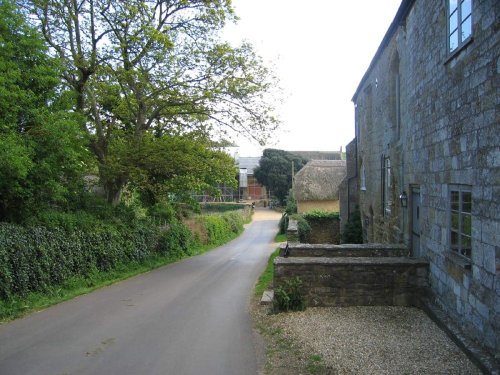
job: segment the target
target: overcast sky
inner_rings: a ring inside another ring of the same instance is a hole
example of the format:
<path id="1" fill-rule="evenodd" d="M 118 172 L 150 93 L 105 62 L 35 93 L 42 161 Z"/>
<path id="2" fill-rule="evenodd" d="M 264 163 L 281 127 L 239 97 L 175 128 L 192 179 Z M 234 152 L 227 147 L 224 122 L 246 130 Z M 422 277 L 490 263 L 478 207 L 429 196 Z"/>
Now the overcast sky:
<path id="1" fill-rule="evenodd" d="M 282 123 L 282 130 L 275 135 L 274 143 L 266 146 L 288 150 L 313 150 L 326 151 L 344 149 L 354 136 L 354 107 L 351 99 L 397 11 L 401 0 L 313 0 L 309 1 L 287 0 L 233 0 L 233 5 L 240 20 L 237 24 L 228 26 L 224 37 L 233 42 L 243 39 L 250 41 L 268 65 L 272 65 L 284 90 L 284 105 L 277 111 Z M 244 140 L 239 140 L 240 156 L 260 156 L 262 149 L 257 144 Z"/>

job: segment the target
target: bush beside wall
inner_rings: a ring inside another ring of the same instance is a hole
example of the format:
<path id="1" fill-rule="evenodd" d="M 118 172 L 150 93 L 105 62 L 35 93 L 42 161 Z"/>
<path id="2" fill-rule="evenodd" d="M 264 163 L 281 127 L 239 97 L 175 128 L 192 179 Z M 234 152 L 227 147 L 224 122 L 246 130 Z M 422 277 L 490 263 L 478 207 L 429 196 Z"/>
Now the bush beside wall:
<path id="1" fill-rule="evenodd" d="M 306 220 L 310 227 L 310 232 L 305 242 L 301 237 L 301 242 L 316 244 L 325 243 L 336 244 L 340 244 L 340 216 L 338 212 L 320 211 L 310 211 L 303 214 L 303 218 Z M 300 225 L 299 227 L 299 237 L 300 235 Z"/>

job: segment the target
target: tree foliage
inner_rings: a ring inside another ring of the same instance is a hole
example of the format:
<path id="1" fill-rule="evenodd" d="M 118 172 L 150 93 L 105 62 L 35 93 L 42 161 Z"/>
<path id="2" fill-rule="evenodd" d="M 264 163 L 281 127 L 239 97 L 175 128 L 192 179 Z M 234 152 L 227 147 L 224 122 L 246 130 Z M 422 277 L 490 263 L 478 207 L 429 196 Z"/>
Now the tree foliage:
<path id="1" fill-rule="evenodd" d="M 23 17 L 9 1 L 0 1 L 0 220 L 15 220 L 28 213 L 52 204 L 67 205 L 73 197 L 81 192 L 82 174 L 88 167 L 88 156 L 85 135 L 80 128 L 80 116 L 62 109 L 58 100 L 62 91 L 59 85 L 59 66 L 55 60 L 49 57 L 42 38 L 37 31 L 26 24 Z"/>
<path id="2" fill-rule="evenodd" d="M 284 205 L 287 196 L 292 186 L 292 163 L 295 173 L 297 172 L 307 163 L 307 159 L 289 152 L 283 150 L 273 149 L 265 149 L 263 153 L 263 157 L 260 159 L 259 166 L 255 169 L 254 174 L 257 180 L 262 184 Z"/>
<path id="3" fill-rule="evenodd" d="M 91 139 L 91 147 L 99 163 L 101 179 L 106 189 L 109 201 L 118 201 L 122 190 L 129 183 L 137 185 L 145 179 L 134 180 L 136 174 L 122 168 L 114 162 L 125 157 L 131 163 L 136 150 L 152 144 L 151 137 L 164 138 L 179 136 L 192 132 L 223 136 L 228 132 L 246 133 L 262 142 L 278 124 L 272 114 L 273 108 L 265 94 L 276 85 L 269 72 L 247 43 L 235 48 L 218 40 L 218 33 L 227 21 L 233 20 L 235 16 L 229 0 L 169 0 L 127 1 L 93 0 L 72 1 L 68 0 L 18 0 L 19 4 L 36 19 L 55 56 L 59 58 L 64 68 L 62 77 L 75 94 L 74 109 L 86 117 L 83 128 Z"/>

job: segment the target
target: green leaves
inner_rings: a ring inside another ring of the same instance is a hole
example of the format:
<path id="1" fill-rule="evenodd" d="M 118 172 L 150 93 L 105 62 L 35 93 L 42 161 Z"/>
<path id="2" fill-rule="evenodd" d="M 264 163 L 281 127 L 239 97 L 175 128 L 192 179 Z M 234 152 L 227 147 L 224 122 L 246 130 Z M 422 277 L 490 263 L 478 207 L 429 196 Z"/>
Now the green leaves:
<path id="1" fill-rule="evenodd" d="M 19 220 L 48 205 L 57 204 L 67 204 L 70 197 L 81 193 L 82 179 L 83 174 L 91 165 L 85 135 L 81 130 L 82 119 L 78 114 L 67 112 L 58 96 L 65 92 L 60 85 L 58 62 L 49 57 L 42 38 L 37 31 L 26 24 L 21 13 L 8 1 L 1 1 L 0 6 L 0 220 Z M 56 105 L 64 111 L 55 110 Z"/>
<path id="2" fill-rule="evenodd" d="M 295 277 L 284 281 L 282 285 L 278 286 L 274 291 L 273 308 L 275 313 L 281 312 L 294 311 L 301 311 L 305 310 L 306 306 L 305 302 L 305 298 L 303 294 L 303 286 L 302 281 L 299 277 Z"/>
<path id="3" fill-rule="evenodd" d="M 122 220 L 113 224 L 108 220 L 104 222 L 95 217 L 78 214 L 58 214 L 54 212 L 46 212 L 44 226 L 38 225 L 27 228 L 12 224 L 0 223 L 0 299 L 6 300 L 16 295 L 23 296 L 31 292 L 42 291 L 54 286 L 60 285 L 72 277 L 79 276 L 91 278 L 95 273 L 112 270 L 127 262 L 144 262 L 157 255 L 162 255 L 174 260 L 195 254 L 198 250 L 197 246 L 221 244 L 242 231 L 247 212 L 227 212 L 221 215 L 205 215 L 194 218 L 203 232 L 201 236 L 181 221 L 173 217 L 161 229 L 148 221 L 132 221 L 121 215 L 115 209 L 114 216 Z"/>
<path id="4" fill-rule="evenodd" d="M 260 183 L 266 186 L 279 201 L 281 204 L 285 203 L 286 198 L 292 186 L 292 163 L 295 174 L 297 172 L 306 164 L 307 160 L 301 157 L 287 151 L 272 149 L 265 149 L 262 157 L 259 163 L 259 167 L 254 172 L 255 176 Z"/>
<path id="5" fill-rule="evenodd" d="M 91 146 L 99 162 L 99 170 L 110 201 L 118 201 L 121 191 L 129 184 L 150 190 L 157 194 L 180 189 L 180 184 L 186 184 L 184 191 L 212 188 L 213 184 L 228 180 L 228 161 L 218 155 L 205 151 L 207 142 L 203 138 L 201 148 L 187 146 L 184 135 L 197 133 L 222 139 L 226 133 L 245 134 L 263 143 L 278 124 L 272 114 L 274 102 L 265 93 L 277 84 L 248 44 L 236 47 L 220 42 L 218 34 L 226 22 L 235 19 L 230 0 L 176 0 L 120 1 L 116 2 L 89 0 L 79 2 L 39 0 L 25 0 L 30 5 L 47 41 L 63 63 L 64 69 L 62 76 L 75 93 L 74 109 L 87 118 L 84 127 L 92 141 Z M 176 153 L 177 147 L 190 149 L 196 154 L 190 162 Z M 169 156 L 162 143 L 175 143 Z M 178 138 L 180 139 L 162 142 L 159 138 Z M 196 163 L 204 165 L 205 169 L 197 168 Z M 153 148 L 161 157 L 152 155 Z"/>

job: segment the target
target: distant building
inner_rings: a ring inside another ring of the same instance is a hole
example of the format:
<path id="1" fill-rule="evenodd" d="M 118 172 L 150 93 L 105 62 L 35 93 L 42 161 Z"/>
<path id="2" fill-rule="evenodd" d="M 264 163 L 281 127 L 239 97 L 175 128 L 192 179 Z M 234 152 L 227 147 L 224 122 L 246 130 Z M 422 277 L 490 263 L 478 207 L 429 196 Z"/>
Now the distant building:
<path id="1" fill-rule="evenodd" d="M 342 160 L 311 160 L 295 175 L 293 190 L 297 205 L 298 213 L 301 213 L 313 210 L 318 210 L 338 212 L 340 208 L 339 199 L 339 187 L 346 174 L 346 162 Z"/>
<path id="2" fill-rule="evenodd" d="M 254 175 L 255 168 L 259 166 L 259 164 L 261 157 L 238 157 L 236 161 L 239 169 L 239 189 L 238 194 L 240 199 L 247 200 L 267 200 L 267 192 L 265 187 L 258 183 Z"/>
<path id="3" fill-rule="evenodd" d="M 356 156 L 360 206 L 365 242 L 403 242 L 409 245 L 413 257 L 424 257 L 430 261 L 430 289 L 433 300 L 471 337 L 481 343 L 493 353 L 500 353 L 500 37 L 500 0 L 437 1 L 433 0 L 404 0 L 353 97 L 355 112 Z"/>

